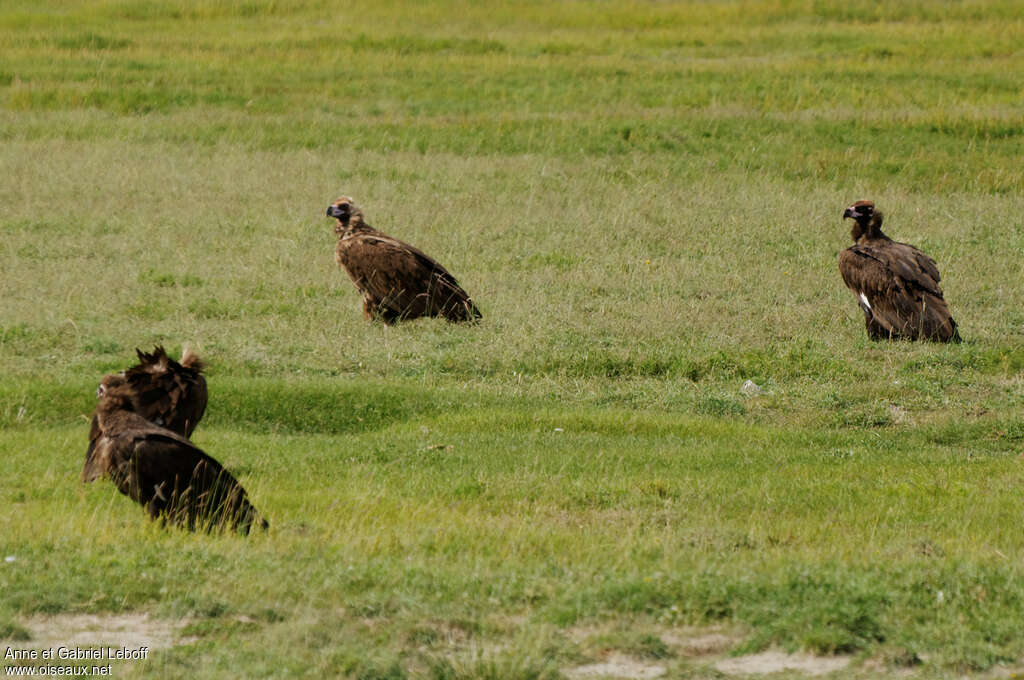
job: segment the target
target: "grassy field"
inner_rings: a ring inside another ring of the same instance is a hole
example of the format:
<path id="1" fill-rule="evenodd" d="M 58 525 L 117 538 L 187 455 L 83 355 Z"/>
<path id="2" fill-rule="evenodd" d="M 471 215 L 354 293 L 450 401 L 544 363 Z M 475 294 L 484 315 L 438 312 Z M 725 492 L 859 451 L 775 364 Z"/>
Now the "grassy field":
<path id="1" fill-rule="evenodd" d="M 140 1 L 4 0 L 0 23 L 0 458 L 0 643 L 27 648 L 38 617 L 142 614 L 178 627 L 186 642 L 114 667 L 116 677 L 556 678 L 612 657 L 659 665 L 669 677 L 723 677 L 712 660 L 769 649 L 854 657 L 842 676 L 956 677 L 1024 668 L 1024 533 L 1020 532 L 1024 437 L 1024 99 L 1024 22 L 1018 2 L 514 2 Z M 194 347 L 209 364 L 210 408 L 193 439 L 239 477 L 272 528 L 248 539 L 164 531 L 107 483 L 78 483 L 97 380 L 155 344 Z M 838 275 L 835 255 L 850 242 L 843 207 L 869 197 L 887 214 L 887 232 L 935 256 L 963 344 L 869 343 L 860 311 Z M 389 328 L 363 321 L 358 293 L 334 263 L 329 201 L 351 194 L 372 224 L 422 248 L 447 265 L 483 309 L 484 322 L 472 328 L 426 319 Z M 676 641 L 711 631 L 727 640 L 710 657 Z"/>

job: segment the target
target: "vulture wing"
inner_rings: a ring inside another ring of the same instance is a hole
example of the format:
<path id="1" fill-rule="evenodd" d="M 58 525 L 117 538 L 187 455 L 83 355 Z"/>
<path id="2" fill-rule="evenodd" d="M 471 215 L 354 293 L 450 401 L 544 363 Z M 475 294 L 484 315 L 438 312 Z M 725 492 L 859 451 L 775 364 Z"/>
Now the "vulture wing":
<path id="1" fill-rule="evenodd" d="M 839 256 L 840 271 L 845 283 L 856 295 L 865 315 L 868 332 L 873 339 L 903 338 L 914 339 L 920 338 L 945 341 L 959 340 L 955 321 L 951 318 L 940 287 L 938 270 L 932 259 L 912 246 L 889 241 L 877 244 L 859 244 L 845 250 Z"/>
<path id="2" fill-rule="evenodd" d="M 102 476 L 109 477 L 122 493 L 144 506 L 152 518 L 161 517 L 190 529 L 228 527 L 248 533 L 254 521 L 266 528 L 267 524 L 249 501 L 245 490 L 237 480 L 214 459 L 179 435 L 138 418 L 128 418 L 129 427 L 100 435 L 83 470 L 83 481 L 91 481 Z"/>
<path id="3" fill-rule="evenodd" d="M 372 308 L 387 321 L 424 316 L 443 316 L 451 321 L 470 321 L 482 315 L 454 277 L 438 262 L 418 249 L 398 240 L 379 233 L 358 235 L 340 240 L 336 256 L 368 303 L 368 310 Z"/>
<path id="4" fill-rule="evenodd" d="M 119 459 L 126 457 L 124 443 L 115 437 L 105 436 L 98 429 L 98 420 L 94 415 L 93 424 L 96 433 L 95 437 L 91 436 L 87 457 L 81 475 L 81 481 L 86 482 L 91 482 L 102 477 L 114 477 L 114 471 L 120 466 Z"/>

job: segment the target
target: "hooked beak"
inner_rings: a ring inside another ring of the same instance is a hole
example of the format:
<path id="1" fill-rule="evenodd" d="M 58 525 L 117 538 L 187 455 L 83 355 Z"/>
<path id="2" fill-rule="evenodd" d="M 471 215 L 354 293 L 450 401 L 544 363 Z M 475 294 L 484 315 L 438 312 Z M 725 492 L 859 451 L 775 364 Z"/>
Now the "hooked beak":
<path id="1" fill-rule="evenodd" d="M 326 214 L 327 216 L 339 219 L 343 219 L 349 215 L 349 211 L 340 207 L 336 205 L 332 205 L 327 208 Z"/>
<path id="2" fill-rule="evenodd" d="M 855 219 L 859 216 L 851 206 L 845 209 L 843 214 L 843 218 L 851 218 Z"/>

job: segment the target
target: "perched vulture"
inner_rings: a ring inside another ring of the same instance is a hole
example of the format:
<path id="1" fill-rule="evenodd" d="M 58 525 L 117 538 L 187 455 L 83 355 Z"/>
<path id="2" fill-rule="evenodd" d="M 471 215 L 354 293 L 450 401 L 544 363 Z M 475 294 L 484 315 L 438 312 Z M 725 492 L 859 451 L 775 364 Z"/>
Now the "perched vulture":
<path id="1" fill-rule="evenodd" d="M 191 350 L 185 350 L 180 364 L 169 357 L 162 346 L 157 346 L 151 354 L 135 349 L 140 362 L 119 374 L 132 399 L 132 410 L 148 421 L 188 438 L 204 414 L 208 398 L 206 382 L 202 374 L 203 364 Z M 93 414 L 87 459 L 99 434 L 98 418 Z"/>
<path id="2" fill-rule="evenodd" d="M 418 249 L 378 231 L 365 222 L 362 211 L 346 196 L 329 206 L 326 215 L 337 219 L 335 230 L 339 237 L 335 253 L 336 262 L 344 268 L 363 297 L 364 314 L 367 319 L 379 318 L 389 325 L 399 320 L 428 316 L 444 316 L 449 322 L 473 321 L 481 317 L 481 313 L 453 276 L 439 263 Z"/>
<path id="3" fill-rule="evenodd" d="M 917 339 L 947 342 L 960 342 L 960 337 L 939 285 L 940 277 L 935 261 L 911 245 L 893 241 L 881 231 L 883 214 L 875 210 L 873 202 L 861 200 L 848 207 L 842 217 L 854 219 L 851 234 L 855 244 L 839 254 L 839 268 L 844 282 L 856 296 L 864 313 L 868 335 L 872 339 Z"/>
<path id="4" fill-rule="evenodd" d="M 96 390 L 99 403 L 96 413 L 99 433 L 82 470 L 83 483 L 105 476 L 115 483 L 120 491 L 145 507 L 150 516 L 194 530 L 230 528 L 247 534 L 253 524 L 266 528 L 268 524 L 253 507 L 240 483 L 216 461 L 179 434 L 151 422 L 135 411 L 136 393 L 122 375 L 107 375 Z"/>

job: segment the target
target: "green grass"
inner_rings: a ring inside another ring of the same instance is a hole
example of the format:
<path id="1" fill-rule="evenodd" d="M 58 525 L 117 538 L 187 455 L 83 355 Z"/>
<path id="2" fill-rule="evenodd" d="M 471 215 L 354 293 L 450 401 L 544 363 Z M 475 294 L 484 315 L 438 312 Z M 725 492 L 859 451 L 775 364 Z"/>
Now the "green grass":
<path id="1" fill-rule="evenodd" d="M 11 0 L 0 9 L 0 445 L 7 472 L 0 494 L 0 568 L 0 644 L 22 645 L 34 614 L 140 612 L 185 625 L 193 641 L 116 668 L 120 676 L 550 678 L 616 651 L 667 666 L 670 677 L 717 672 L 664 641 L 690 626 L 729 630 L 733 654 L 775 647 L 856 656 L 851 676 L 909 668 L 920 677 L 952 677 L 1018 663 L 1024 653 L 1019 497 L 1024 416 L 1022 278 L 1024 26 L 1016 2 L 402 3 L 112 1 L 45 3 Z M 162 530 L 108 484 L 78 483 L 97 379 L 156 343 L 194 347 L 209 364 L 210 408 L 194 439 L 240 477 L 272 529 L 247 540 Z M 870 343 L 835 261 L 849 240 L 841 209 L 866 196 L 887 214 L 887 232 L 934 255 L 964 344 Z M 323 208 L 341 193 L 356 197 L 371 223 L 436 255 L 474 296 L 485 318 L 472 328 L 427 319 L 390 328 L 363 322 L 357 293 L 332 260 L 334 238 Z M 742 392 L 747 379 L 765 389 L 758 397 Z"/>

